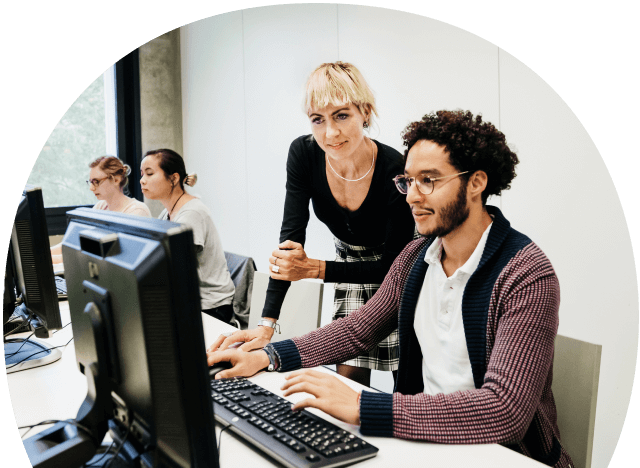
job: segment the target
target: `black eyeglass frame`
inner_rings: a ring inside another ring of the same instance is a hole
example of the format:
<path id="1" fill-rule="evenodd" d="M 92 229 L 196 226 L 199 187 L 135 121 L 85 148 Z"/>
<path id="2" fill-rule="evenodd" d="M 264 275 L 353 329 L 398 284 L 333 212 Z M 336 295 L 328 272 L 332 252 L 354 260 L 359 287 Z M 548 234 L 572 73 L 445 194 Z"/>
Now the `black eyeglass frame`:
<path id="1" fill-rule="evenodd" d="M 429 180 L 424 184 L 428 184 L 431 186 L 431 190 L 427 192 L 422 189 L 423 184 L 414 177 L 406 177 L 403 175 L 398 175 L 393 178 L 395 185 L 399 192 L 406 195 L 412 183 L 415 181 L 418 189 L 422 194 L 427 195 L 432 194 L 435 189 L 435 181 L 441 180 L 462 175 L 467 173 L 471 171 L 465 171 L 456 174 L 434 178 L 427 176 L 424 178 Z M 400 182 L 401 179 L 405 179 L 408 183 L 407 184 L 407 190 L 403 190 L 401 187 Z"/>

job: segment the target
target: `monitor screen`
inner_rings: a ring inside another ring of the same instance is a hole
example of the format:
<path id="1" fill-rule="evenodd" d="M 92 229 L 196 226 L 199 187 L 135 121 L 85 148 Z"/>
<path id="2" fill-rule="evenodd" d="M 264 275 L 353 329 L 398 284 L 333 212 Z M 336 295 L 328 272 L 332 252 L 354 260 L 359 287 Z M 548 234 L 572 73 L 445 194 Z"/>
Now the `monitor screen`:
<path id="1" fill-rule="evenodd" d="M 52 331 L 62 328 L 57 289 L 55 283 L 51 253 L 41 188 L 27 185 L 24 189 L 15 218 L 9 245 L 5 273 L 5 288 L 3 298 L 3 321 L 5 364 L 7 373 L 17 372 L 53 363 L 60 359 L 61 353 L 59 349 L 50 347 L 44 342 L 38 341 L 38 338 L 49 338 Z M 32 332 L 27 337 L 15 337 L 20 332 Z"/>
<path id="2" fill-rule="evenodd" d="M 95 384 L 97 395 L 82 405 L 102 405 L 86 425 L 103 427 L 107 419 L 114 439 L 126 441 L 128 455 L 155 466 L 200 467 L 218 467 L 218 462 L 202 321 L 196 257 L 191 229 L 172 222 L 80 207 L 68 213 L 68 225 L 62 245 L 77 364 L 88 380 L 90 389 Z M 81 408 L 79 418 L 85 414 Z"/>

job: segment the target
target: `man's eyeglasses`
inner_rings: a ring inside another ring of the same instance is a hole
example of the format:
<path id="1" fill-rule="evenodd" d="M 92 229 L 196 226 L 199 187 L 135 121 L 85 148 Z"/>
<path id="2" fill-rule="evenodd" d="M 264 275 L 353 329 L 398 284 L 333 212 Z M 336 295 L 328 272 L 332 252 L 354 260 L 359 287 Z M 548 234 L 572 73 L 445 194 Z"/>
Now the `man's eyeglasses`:
<path id="1" fill-rule="evenodd" d="M 427 176 L 421 175 L 415 178 L 413 177 L 407 177 L 403 175 L 399 175 L 393 178 L 393 180 L 399 192 L 403 194 L 407 194 L 411 184 L 415 181 L 420 192 L 425 195 L 430 195 L 434 190 L 434 182 L 440 180 L 458 176 L 468 173 L 470 171 L 465 171 L 460 173 L 436 178 L 434 178 Z"/>
<path id="2" fill-rule="evenodd" d="M 93 178 L 95 179 L 86 180 L 87 185 L 94 188 L 98 188 L 101 183 L 105 180 L 109 178 L 109 176 L 107 176 L 107 177 L 99 179 Z"/>

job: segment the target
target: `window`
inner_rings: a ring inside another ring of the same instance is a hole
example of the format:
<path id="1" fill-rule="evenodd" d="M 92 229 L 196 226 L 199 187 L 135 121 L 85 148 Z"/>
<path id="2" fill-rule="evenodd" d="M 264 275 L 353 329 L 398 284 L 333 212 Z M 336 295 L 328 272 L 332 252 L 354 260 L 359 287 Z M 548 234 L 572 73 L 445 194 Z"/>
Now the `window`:
<path id="1" fill-rule="evenodd" d="M 94 204 L 96 200 L 84 181 L 88 179 L 89 168 L 88 164 L 96 158 L 105 155 L 117 155 L 115 69 L 115 64 L 88 87 L 70 107 L 55 127 L 40 153 L 29 176 L 28 183 L 42 187 L 45 207 L 64 207 Z"/>
<path id="2" fill-rule="evenodd" d="M 66 212 L 78 206 L 91 206 L 97 202 L 85 182 L 88 178 L 89 170 L 88 164 L 99 156 L 113 155 L 130 165 L 132 170 L 129 180 L 129 194 L 139 200 L 143 199 L 139 184 L 141 148 L 139 72 L 138 49 L 136 49 L 119 61 L 91 84 L 72 105 L 59 122 L 46 142 L 29 176 L 28 183 L 42 187 L 47 216 L 48 235 L 62 235 L 66 229 Z"/>

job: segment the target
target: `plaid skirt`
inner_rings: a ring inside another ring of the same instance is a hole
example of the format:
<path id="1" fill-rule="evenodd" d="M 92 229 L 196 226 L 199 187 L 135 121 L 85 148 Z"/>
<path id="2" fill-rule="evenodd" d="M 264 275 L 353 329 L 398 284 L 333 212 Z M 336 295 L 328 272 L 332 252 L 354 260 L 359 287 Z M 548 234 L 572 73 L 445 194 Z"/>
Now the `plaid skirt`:
<path id="1" fill-rule="evenodd" d="M 377 345 L 369 354 L 359 356 L 342 364 L 378 370 L 389 371 L 397 370 L 399 361 L 398 334 L 397 329 Z M 335 283 L 335 292 L 333 320 L 347 316 L 365 304 L 376 292 L 379 288 L 380 284 Z M 382 258 L 382 246 L 373 248 L 349 245 L 334 237 L 337 262 L 349 262 L 376 261 Z"/>

